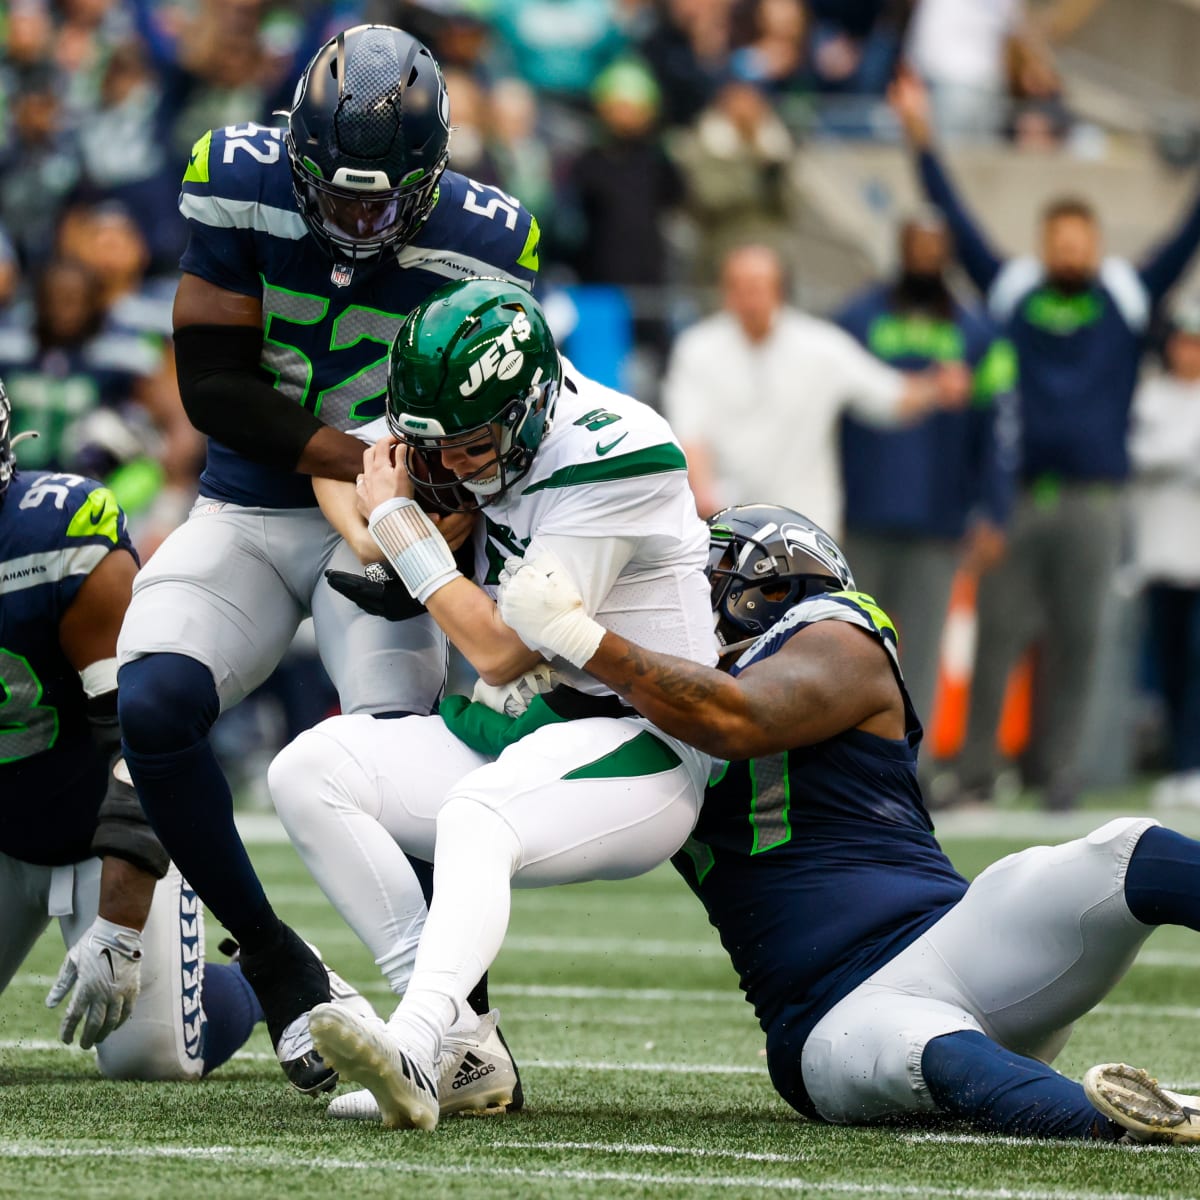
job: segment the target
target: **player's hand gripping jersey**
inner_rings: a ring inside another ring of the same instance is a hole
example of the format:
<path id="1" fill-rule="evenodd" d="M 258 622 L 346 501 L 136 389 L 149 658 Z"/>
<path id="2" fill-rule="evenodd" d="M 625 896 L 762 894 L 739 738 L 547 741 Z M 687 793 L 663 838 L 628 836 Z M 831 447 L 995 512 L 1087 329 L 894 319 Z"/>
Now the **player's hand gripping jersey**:
<path id="1" fill-rule="evenodd" d="M 448 170 L 441 176 L 433 209 L 411 243 L 361 267 L 334 260 L 311 235 L 298 209 L 282 129 L 246 123 L 208 132 L 194 145 L 183 181 L 180 208 L 189 225 L 189 243 L 181 263 L 183 270 L 223 289 L 262 298 L 264 328 L 261 368 L 283 394 L 338 430 L 349 431 L 383 413 L 388 349 L 407 313 L 445 280 L 494 275 L 531 288 L 538 268 L 539 229 L 536 219 L 511 196 Z M 309 477 L 255 463 L 212 440 L 200 488 L 203 495 L 244 505 L 278 508 L 313 504 Z"/>
<path id="2" fill-rule="evenodd" d="M 108 758 L 94 742 L 79 674 L 66 657 L 59 641 L 59 623 L 90 574 L 107 555 L 120 548 L 136 556 L 115 496 L 98 482 L 75 475 L 20 471 L 14 475 L 0 506 L 0 726 L 0 853 L 31 864 L 62 865 L 88 858 L 109 769 Z"/>

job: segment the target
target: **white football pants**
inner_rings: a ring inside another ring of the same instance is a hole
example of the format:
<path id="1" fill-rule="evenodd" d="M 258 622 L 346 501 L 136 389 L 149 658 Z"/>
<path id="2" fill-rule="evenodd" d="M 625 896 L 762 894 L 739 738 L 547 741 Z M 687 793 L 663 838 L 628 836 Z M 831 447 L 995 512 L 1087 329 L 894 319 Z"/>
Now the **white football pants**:
<path id="1" fill-rule="evenodd" d="M 201 1052 L 204 1019 L 201 1000 L 204 929 L 202 905 L 174 865 L 156 885 L 151 909 L 144 931 L 140 989 L 132 1017 L 96 1047 L 100 1071 L 107 1078 L 147 1080 L 198 1080 L 203 1072 Z M 0 926 L 0 992 L 7 986 L 52 918 L 58 918 L 65 945 L 70 948 L 85 934 L 97 917 L 102 860 L 93 857 L 77 864 L 55 867 L 32 865 L 0 854 L 0 907 L 5 914 Z M 73 992 L 49 1016 L 56 1030 Z M 39 990 L 36 1003 L 40 1009 L 48 986 Z"/>
<path id="2" fill-rule="evenodd" d="M 436 863 L 435 898 L 425 941 L 458 948 L 454 973 L 470 987 L 498 953 L 507 924 L 510 886 L 531 887 L 636 876 L 664 862 L 686 840 L 697 818 L 708 772 L 709 757 L 654 730 L 640 718 L 593 718 L 546 726 L 509 747 L 494 762 L 464 745 L 435 716 L 380 720 L 360 715 L 331 718 L 299 737 L 276 757 L 268 773 L 271 795 L 290 838 L 323 891 L 373 954 L 396 992 L 405 991 L 427 915 L 420 888 L 403 851 Z"/>

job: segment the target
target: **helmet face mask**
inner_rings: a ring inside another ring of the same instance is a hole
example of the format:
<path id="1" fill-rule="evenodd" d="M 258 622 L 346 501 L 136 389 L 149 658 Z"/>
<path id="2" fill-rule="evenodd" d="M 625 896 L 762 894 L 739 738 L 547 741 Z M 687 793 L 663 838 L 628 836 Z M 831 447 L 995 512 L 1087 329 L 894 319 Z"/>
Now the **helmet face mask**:
<path id="1" fill-rule="evenodd" d="M 16 471 L 16 463 L 12 448 L 12 432 L 11 428 L 12 406 L 2 380 L 0 382 L 0 499 L 2 499 Z"/>
<path id="2" fill-rule="evenodd" d="M 527 474 L 551 421 L 561 379 L 561 364 L 553 338 L 537 303 L 522 288 L 497 279 L 477 279 L 447 285 L 426 299 L 409 317 L 392 347 L 387 408 L 389 430 L 406 446 L 406 462 L 417 492 L 434 506 L 452 511 L 470 511 L 494 502 Z"/>
<path id="3" fill-rule="evenodd" d="M 753 504 L 726 509 L 710 519 L 710 549 L 708 569 L 716 634 L 722 646 L 731 646 L 765 634 L 801 600 L 819 593 L 855 589 L 854 579 L 840 549 L 828 534 L 800 514 L 780 506 Z"/>
<path id="4" fill-rule="evenodd" d="M 298 208 L 311 235 L 333 259 L 353 264 L 370 261 L 411 240 L 436 203 L 438 183 L 448 161 L 449 123 L 448 100 L 440 69 L 427 48 L 403 31 L 387 26 L 364 25 L 345 31 L 323 46 L 306 68 L 297 86 L 285 139 Z"/>

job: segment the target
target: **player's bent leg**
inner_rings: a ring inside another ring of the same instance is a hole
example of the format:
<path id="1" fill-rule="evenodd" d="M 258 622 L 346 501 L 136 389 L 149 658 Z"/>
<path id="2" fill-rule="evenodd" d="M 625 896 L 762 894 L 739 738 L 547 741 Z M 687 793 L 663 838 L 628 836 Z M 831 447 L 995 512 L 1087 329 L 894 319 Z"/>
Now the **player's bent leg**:
<path id="1" fill-rule="evenodd" d="M 1146 830 L 1133 849 L 1125 879 L 1125 898 L 1132 914 L 1139 921 L 1149 926 L 1176 924 L 1200 931 L 1200 842 L 1160 826 L 1154 826 Z"/>
<path id="2" fill-rule="evenodd" d="M 372 953 L 397 994 L 406 989 L 427 911 L 422 889 L 405 851 L 432 860 L 438 811 L 452 783 L 487 761 L 452 735 L 439 718 L 380 719 L 360 715 L 331 718 L 293 741 L 272 762 L 268 777 L 272 798 L 289 837 L 323 892 Z"/>
<path id="3" fill-rule="evenodd" d="M 883 971 L 888 972 L 924 944 L 958 981 L 958 995 L 991 1038 L 1017 1052 L 1049 1063 L 1065 1045 L 1072 1023 L 1099 1003 L 1126 972 L 1152 928 L 1132 914 L 1125 894 L 1126 874 L 1140 839 L 1157 824 L 1148 819 L 1122 817 L 1084 837 L 1058 846 L 1034 847 L 994 863 L 975 880 L 961 901 Z"/>

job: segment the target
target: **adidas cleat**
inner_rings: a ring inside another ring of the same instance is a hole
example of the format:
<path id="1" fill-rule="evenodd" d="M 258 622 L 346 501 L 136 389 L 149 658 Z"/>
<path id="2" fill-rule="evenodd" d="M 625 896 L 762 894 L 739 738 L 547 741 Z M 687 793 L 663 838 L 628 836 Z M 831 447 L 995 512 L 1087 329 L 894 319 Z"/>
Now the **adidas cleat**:
<path id="1" fill-rule="evenodd" d="M 1084 1076 L 1083 1086 L 1088 1099 L 1099 1112 L 1124 1128 L 1132 1140 L 1145 1143 L 1200 1144 L 1200 1097 L 1179 1094 L 1163 1088 L 1147 1071 L 1124 1064 L 1103 1064 L 1091 1068 Z"/>
<path id="2" fill-rule="evenodd" d="M 467 1035 L 451 1034 L 446 1037 L 438 1062 L 438 1095 L 440 1116 L 461 1115 L 490 1115 L 518 1112 L 523 1106 L 523 1090 L 516 1065 L 497 1025 L 500 1012 L 493 1010 L 481 1019 L 476 1030 Z M 328 1106 L 327 1115 L 339 1119 L 380 1121 L 380 1110 L 370 1091 L 356 1091 L 337 1096 Z"/>
<path id="3" fill-rule="evenodd" d="M 328 1003 L 320 1005 L 309 1014 L 311 1031 L 317 1051 L 330 1066 L 349 1080 L 363 1084 L 376 1101 L 385 1128 L 415 1128 L 433 1131 L 439 1119 L 438 1092 L 433 1080 L 432 1064 L 423 1064 L 418 1056 L 406 1050 L 381 1019 L 365 1020 L 343 1007 Z"/>
<path id="4" fill-rule="evenodd" d="M 253 955 L 242 949 L 237 956 L 244 976 L 253 988 L 263 1009 L 271 1040 L 285 1075 L 295 1089 L 309 1096 L 331 1090 L 337 1085 L 337 1074 L 321 1057 L 313 1045 L 308 1022 L 308 1010 L 331 1001 L 330 975 L 317 954 L 289 927 L 283 925 L 283 933 L 275 946 Z"/>

